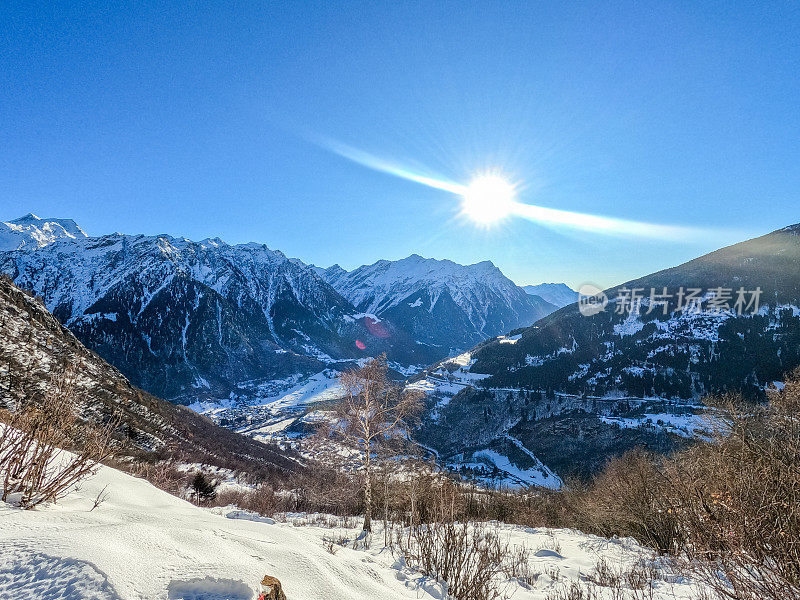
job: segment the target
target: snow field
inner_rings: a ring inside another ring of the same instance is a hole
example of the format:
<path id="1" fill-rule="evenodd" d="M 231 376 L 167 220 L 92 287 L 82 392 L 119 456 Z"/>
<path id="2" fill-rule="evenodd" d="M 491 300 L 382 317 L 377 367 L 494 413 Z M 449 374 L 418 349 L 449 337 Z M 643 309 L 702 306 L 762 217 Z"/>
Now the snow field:
<path id="1" fill-rule="evenodd" d="M 307 515 L 287 515 L 283 523 L 232 508 L 202 509 L 153 487 L 150 483 L 104 466 L 92 478 L 58 504 L 28 512 L 0 503 L 0 598 L 11 600 L 249 600 L 254 598 L 258 583 L 265 573 L 281 579 L 289 600 L 376 600 L 444 598 L 443 585 L 416 572 L 384 547 L 380 526 L 374 534 L 372 546 L 368 550 L 337 546 L 328 552 L 325 539 L 356 539 L 359 520 Z M 530 571 L 536 575 L 531 583 L 509 581 L 502 584 L 508 595 L 520 600 L 544 600 L 566 582 L 583 580 L 602 555 L 611 565 L 629 566 L 649 554 L 630 540 L 607 540 L 567 530 L 528 529 L 498 524 L 499 535 L 512 546 L 530 549 Z M 689 598 L 693 588 L 689 583 L 674 579 L 657 583 L 655 599 Z M 91 511 L 95 498 L 105 489 L 108 499 Z"/>

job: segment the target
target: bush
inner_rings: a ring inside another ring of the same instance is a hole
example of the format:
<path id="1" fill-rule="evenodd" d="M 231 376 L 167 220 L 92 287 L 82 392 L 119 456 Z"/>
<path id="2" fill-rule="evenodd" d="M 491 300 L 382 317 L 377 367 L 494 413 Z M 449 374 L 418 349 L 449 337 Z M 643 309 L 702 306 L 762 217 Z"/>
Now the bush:
<path id="1" fill-rule="evenodd" d="M 262 516 L 271 516 L 280 511 L 279 497 L 275 493 L 271 486 L 267 484 L 261 484 L 255 489 L 246 491 L 240 490 L 228 490 L 217 494 L 214 500 L 216 505 L 223 506 L 234 505 L 243 510 L 254 512 Z"/>
<path id="2" fill-rule="evenodd" d="M 459 600 L 492 600 L 503 597 L 500 585 L 504 579 L 514 578 L 525 584 L 530 584 L 537 576 L 530 571 L 527 548 L 510 548 L 508 544 L 501 541 L 497 527 L 481 521 L 470 522 L 456 519 L 465 498 L 461 490 L 450 481 L 441 481 L 436 493 L 422 497 L 417 505 L 428 514 L 424 522 L 419 513 L 411 515 L 411 526 L 395 532 L 393 548 L 402 555 L 408 564 L 423 574 L 446 584 L 448 598 Z"/>
<path id="3" fill-rule="evenodd" d="M 795 377 L 786 384 L 784 391 L 772 394 L 768 404 L 754 407 L 733 396 L 716 400 L 722 423 L 720 435 L 713 443 L 703 444 L 681 455 L 673 464 L 671 478 L 679 499 L 677 518 L 687 537 L 683 550 L 687 569 L 712 588 L 719 598 L 739 600 L 800 600 L 800 381 Z"/>
<path id="4" fill-rule="evenodd" d="M 715 438 L 668 458 L 659 459 L 637 451 L 611 462 L 585 491 L 577 494 L 575 521 L 580 528 L 606 536 L 631 536 L 662 552 L 669 552 L 687 573 L 707 585 L 712 595 L 721 600 L 800 600 L 800 380 L 796 373 L 781 391 L 772 393 L 767 404 L 753 404 L 736 395 L 710 399 L 717 425 Z"/>
<path id="5" fill-rule="evenodd" d="M 632 537 L 662 552 L 674 552 L 683 544 L 684 534 L 678 521 L 674 502 L 669 490 L 674 484 L 652 456 L 640 450 L 635 450 L 611 461 L 595 479 L 587 492 L 581 495 L 575 517 L 580 528 L 605 537 L 616 535 Z"/>
<path id="6" fill-rule="evenodd" d="M 502 597 L 495 581 L 503 571 L 502 565 L 509 553 L 507 545 L 502 544 L 497 533 L 486 525 L 478 522 L 473 524 L 447 520 L 412 526 L 407 536 L 401 531 L 397 539 L 397 546 L 407 563 L 422 573 L 446 584 L 449 597 L 458 600 L 491 600 Z"/>
<path id="7" fill-rule="evenodd" d="M 13 495 L 17 495 L 20 506 L 29 509 L 46 502 L 54 502 L 65 495 L 83 479 L 93 473 L 97 464 L 111 455 L 110 441 L 116 422 L 110 422 L 102 426 L 93 426 L 78 419 L 74 411 L 77 398 L 74 371 L 69 371 L 53 378 L 41 402 L 30 402 L 8 414 L 6 426 L 0 425 L 0 476 L 2 480 L 1 500 L 6 501 Z M 67 454 L 64 449 L 73 449 L 73 454 Z"/>
<path id="8" fill-rule="evenodd" d="M 193 494 L 198 505 L 202 502 L 207 502 L 215 498 L 218 482 L 210 479 L 201 471 L 198 471 L 192 479 L 190 487 Z"/>

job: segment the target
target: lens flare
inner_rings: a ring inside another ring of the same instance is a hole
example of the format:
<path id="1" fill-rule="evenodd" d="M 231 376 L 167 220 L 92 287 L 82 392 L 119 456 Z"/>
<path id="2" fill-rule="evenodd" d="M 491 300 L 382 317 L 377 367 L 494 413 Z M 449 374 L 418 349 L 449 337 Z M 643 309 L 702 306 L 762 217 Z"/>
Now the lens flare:
<path id="1" fill-rule="evenodd" d="M 479 175 L 467 186 L 430 174 L 423 174 L 352 147 L 329 139 L 315 138 L 316 143 L 342 157 L 368 168 L 437 189 L 452 193 L 461 197 L 461 214 L 480 227 L 489 228 L 513 216 L 556 229 L 572 229 L 600 235 L 619 237 L 636 237 L 679 242 L 696 241 L 708 241 L 710 237 L 726 239 L 731 233 L 718 229 L 664 225 L 568 211 L 519 202 L 516 198 L 517 189 L 498 175 Z"/>

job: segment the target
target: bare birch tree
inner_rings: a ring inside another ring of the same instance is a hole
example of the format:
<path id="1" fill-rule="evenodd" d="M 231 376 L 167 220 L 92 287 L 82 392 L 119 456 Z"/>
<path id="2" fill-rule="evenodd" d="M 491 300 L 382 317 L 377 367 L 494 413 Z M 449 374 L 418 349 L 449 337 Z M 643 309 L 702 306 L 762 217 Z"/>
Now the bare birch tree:
<path id="1" fill-rule="evenodd" d="M 408 390 L 392 384 L 387 377 L 387 360 L 384 354 L 359 368 L 347 371 L 339 375 L 345 398 L 335 407 L 335 420 L 327 429 L 328 435 L 338 440 L 357 454 L 362 473 L 365 512 L 363 530 L 369 533 L 372 529 L 372 480 L 376 462 L 384 458 L 388 450 L 396 446 L 397 442 L 408 439 L 413 420 L 418 414 L 422 406 L 422 394 L 417 391 Z"/>

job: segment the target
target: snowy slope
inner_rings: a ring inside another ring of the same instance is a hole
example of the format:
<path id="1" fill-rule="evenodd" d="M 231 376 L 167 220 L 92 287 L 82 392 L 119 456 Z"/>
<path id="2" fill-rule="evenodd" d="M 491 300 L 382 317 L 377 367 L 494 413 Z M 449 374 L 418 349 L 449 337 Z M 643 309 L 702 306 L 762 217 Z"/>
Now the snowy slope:
<path id="1" fill-rule="evenodd" d="M 0 597 L 20 600 L 253 600 L 259 580 L 266 574 L 279 577 L 289 600 L 385 600 L 442 598 L 442 586 L 417 574 L 381 545 L 383 534 L 377 530 L 371 550 L 338 549 L 333 555 L 323 548 L 323 537 L 356 534 L 354 529 L 322 527 L 303 515 L 292 516 L 284 524 L 229 508 L 206 510 L 163 492 L 145 482 L 104 466 L 95 476 L 58 504 L 27 512 L 0 503 Z M 601 556 L 611 565 L 629 567 L 649 554 L 630 540 L 608 540 L 571 531 L 500 526 L 501 539 L 530 550 L 529 566 L 536 579 L 529 587 L 510 580 L 504 585 L 506 599 L 543 600 L 552 592 L 592 571 Z M 697 590 L 689 583 L 665 572 L 655 585 L 654 600 L 687 599 Z M 92 510 L 93 500 L 104 490 L 108 499 Z"/>
<path id="2" fill-rule="evenodd" d="M 251 599 L 264 573 L 279 577 L 290 599 L 329 600 L 336 598 L 418 598 L 417 591 L 406 587 L 391 570 L 372 564 L 360 553 L 343 550 L 334 556 L 324 551 L 320 538 L 312 531 L 248 520 L 232 519 L 199 508 L 155 488 L 148 483 L 109 468 L 102 468 L 98 475 L 60 504 L 35 512 L 0 506 L 0 597 L 18 600 L 41 600 L 41 591 L 60 589 L 63 600 L 109 599 L 144 600 L 188 598 L 199 599 L 202 592 L 218 592 L 208 598 Z M 90 513 L 93 500 L 105 488 L 109 499 Z"/>
<path id="3" fill-rule="evenodd" d="M 578 301 L 578 293 L 563 283 L 543 283 L 536 285 L 527 285 L 522 288 L 529 294 L 538 296 L 542 298 L 546 301 L 560 308 Z"/>
<path id="4" fill-rule="evenodd" d="M 42 219 L 30 213 L 22 217 L 9 222 L 0 222 L 0 251 L 16 250 L 23 247 L 28 248 L 42 247 L 62 238 L 76 239 L 87 237 L 84 232 L 72 219 Z"/>
<path id="5" fill-rule="evenodd" d="M 462 349 L 483 339 L 507 332 L 517 327 L 531 324 L 556 308 L 539 298 L 527 294 L 504 275 L 495 265 L 488 261 L 470 265 L 461 265 L 448 260 L 427 259 L 415 254 L 398 261 L 381 260 L 371 265 L 365 265 L 349 272 L 336 265 L 318 272 L 360 311 L 385 317 L 412 332 L 419 341 L 445 348 Z"/>
<path id="6" fill-rule="evenodd" d="M 571 394 L 650 396 L 690 399 L 727 391 L 742 391 L 746 395 L 760 398 L 764 386 L 782 378 L 800 364 L 800 250 L 800 226 L 794 225 L 757 238 L 728 246 L 672 268 L 657 272 L 605 291 L 609 301 L 605 310 L 590 317 L 583 316 L 575 305 L 564 307 L 532 327 L 516 333 L 522 337 L 513 345 L 491 341 L 473 350 L 475 372 L 493 375 L 489 385 L 529 389 L 548 386 Z M 703 310 L 692 310 L 680 305 L 681 291 L 696 290 Z M 626 307 L 624 290 L 638 290 L 642 293 L 641 310 L 633 311 Z M 726 289 L 731 301 L 714 311 L 711 301 L 717 293 L 725 294 Z M 758 298 L 757 306 L 735 308 L 739 289 L 744 291 L 745 302 Z M 651 294 L 664 294 L 667 301 L 655 299 L 651 304 Z"/>
<path id="7" fill-rule="evenodd" d="M 611 458 L 639 446 L 648 446 L 652 451 L 668 453 L 681 445 L 681 438 L 707 437 L 710 424 L 708 411 L 698 403 L 627 397 L 606 398 L 558 393 L 551 390 L 487 386 L 490 375 L 472 371 L 476 359 L 471 351 L 428 368 L 407 385 L 426 394 L 425 411 L 416 438 L 426 449 L 436 454 L 439 462 L 451 470 L 481 483 L 514 487 L 540 486 L 558 489 L 566 478 L 592 476 Z M 516 335 L 495 340 L 502 347 L 514 347 L 522 338 Z"/>

